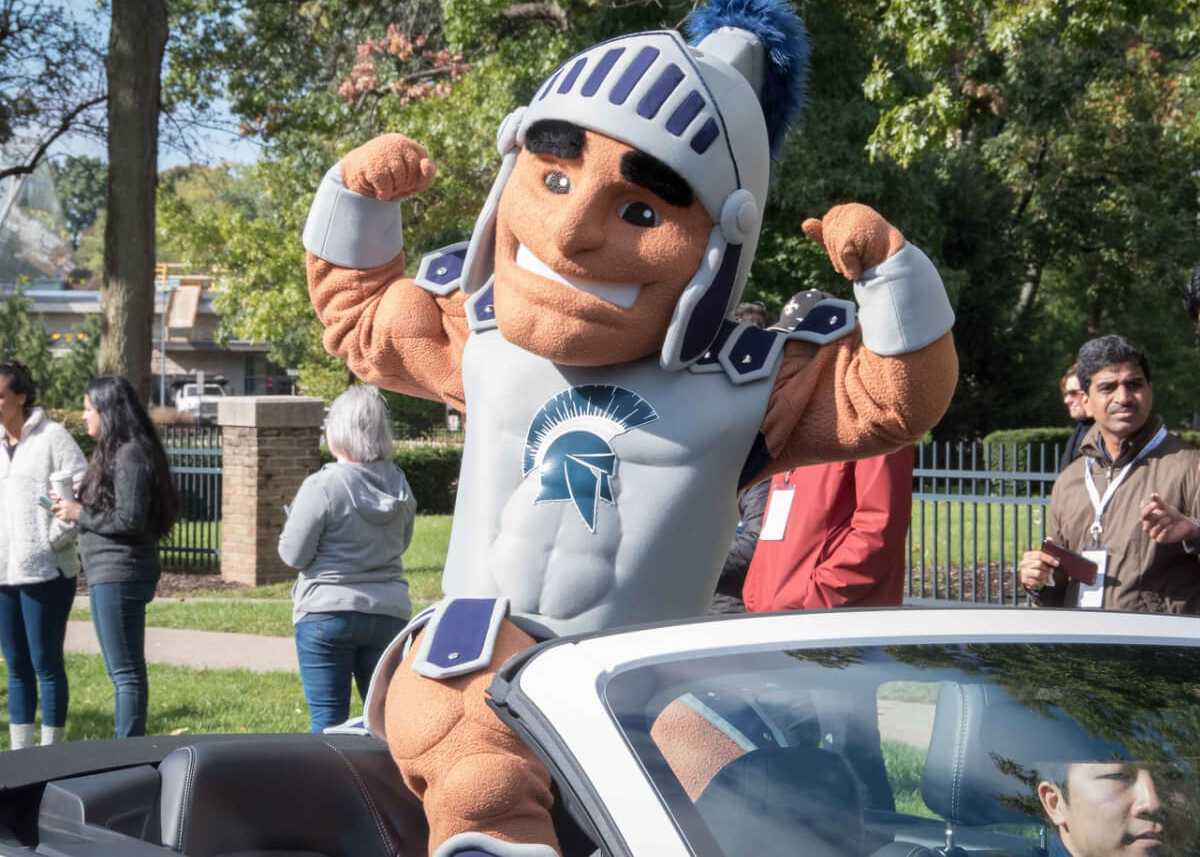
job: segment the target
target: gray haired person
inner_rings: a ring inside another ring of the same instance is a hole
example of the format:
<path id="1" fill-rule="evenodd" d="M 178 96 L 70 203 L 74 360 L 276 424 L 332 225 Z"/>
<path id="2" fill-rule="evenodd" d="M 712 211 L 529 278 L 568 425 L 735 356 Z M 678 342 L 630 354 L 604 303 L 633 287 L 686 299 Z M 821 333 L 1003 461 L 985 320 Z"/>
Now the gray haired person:
<path id="1" fill-rule="evenodd" d="M 336 461 L 306 479 L 293 501 L 278 544 L 282 561 L 300 572 L 293 592 L 295 633 L 300 672 L 314 734 L 345 721 L 349 713 L 352 678 L 364 698 L 374 669 L 386 645 L 404 628 L 412 612 L 401 556 L 411 541 L 417 504 L 403 471 L 392 462 L 392 439 L 386 403 L 376 388 L 360 384 L 345 391 L 331 405 L 326 424 L 327 444 Z"/>

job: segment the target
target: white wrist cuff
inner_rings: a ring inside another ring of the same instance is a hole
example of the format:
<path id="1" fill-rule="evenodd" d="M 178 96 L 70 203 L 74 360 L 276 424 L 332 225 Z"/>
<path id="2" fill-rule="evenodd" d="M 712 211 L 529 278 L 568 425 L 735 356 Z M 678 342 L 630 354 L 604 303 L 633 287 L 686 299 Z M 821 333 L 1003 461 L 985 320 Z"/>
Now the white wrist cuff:
<path id="1" fill-rule="evenodd" d="M 464 850 L 474 854 L 484 853 L 496 857 L 558 857 L 557 852 L 548 845 L 533 843 L 513 843 L 499 840 L 489 835 L 472 831 L 457 833 L 443 842 L 434 853 L 433 857 L 453 857 Z"/>
<path id="2" fill-rule="evenodd" d="M 890 356 L 913 352 L 937 340 L 953 327 L 954 315 L 939 274 L 927 256 L 911 243 L 906 243 L 901 250 L 874 268 L 866 270 L 854 286 L 864 345 L 876 354 Z"/>
<path id="3" fill-rule="evenodd" d="M 325 174 L 314 197 L 303 233 L 303 243 L 306 249 L 326 261 L 343 268 L 372 268 L 388 263 L 397 257 L 404 247 L 400 201 L 383 201 L 348 190 L 342 183 L 340 161 Z"/>

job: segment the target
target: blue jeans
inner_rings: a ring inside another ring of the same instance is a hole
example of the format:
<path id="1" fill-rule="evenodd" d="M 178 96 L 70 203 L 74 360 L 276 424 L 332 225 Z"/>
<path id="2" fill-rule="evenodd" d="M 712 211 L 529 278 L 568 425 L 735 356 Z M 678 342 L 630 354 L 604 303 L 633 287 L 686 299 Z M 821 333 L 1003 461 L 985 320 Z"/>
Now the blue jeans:
<path id="1" fill-rule="evenodd" d="M 146 606 L 154 597 L 156 582 L 139 581 L 90 584 L 89 590 L 92 618 L 107 670 L 115 692 L 115 734 L 117 738 L 146 735 L 148 684 L 144 647 Z"/>
<path id="2" fill-rule="evenodd" d="M 383 615 L 346 611 L 329 613 L 311 613 L 294 626 L 301 679 L 310 714 L 311 732 L 318 733 L 327 727 L 345 722 L 349 715 L 352 677 L 361 696 L 365 699 L 371 676 L 384 650 L 390 642 L 406 626 L 406 620 Z"/>
<path id="3" fill-rule="evenodd" d="M 65 726 L 69 697 L 68 681 L 64 661 L 64 645 L 66 626 L 76 587 L 75 580 L 60 575 L 56 578 L 42 583 L 0 587 L 0 646 L 8 667 L 8 709 L 10 722 L 14 724 L 30 724 L 34 722 L 39 692 L 41 696 L 43 725 L 57 727 Z"/>

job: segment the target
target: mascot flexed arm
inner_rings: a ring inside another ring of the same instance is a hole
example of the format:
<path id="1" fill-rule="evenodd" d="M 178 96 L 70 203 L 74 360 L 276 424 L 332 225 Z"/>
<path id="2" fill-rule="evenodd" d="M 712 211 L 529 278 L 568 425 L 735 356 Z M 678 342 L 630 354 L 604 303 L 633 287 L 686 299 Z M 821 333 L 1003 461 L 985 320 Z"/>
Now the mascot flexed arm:
<path id="1" fill-rule="evenodd" d="M 365 381 L 466 409 L 467 436 L 441 604 L 412 622 L 412 638 L 394 644 L 381 663 L 366 702 L 369 726 L 388 743 L 407 783 L 425 802 L 434 854 L 554 855 L 548 774 L 485 705 L 484 691 L 496 664 L 539 638 L 704 613 L 736 523 L 736 489 L 802 463 L 874 455 L 912 442 L 941 418 L 956 384 L 951 312 L 940 278 L 926 257 L 878 214 L 862 205 L 841 206 L 803 227 L 855 286 L 857 304 L 809 292 L 795 330 L 765 331 L 728 321 L 753 261 L 768 190 L 772 155 L 800 98 L 806 51 L 802 25 L 783 1 L 722 0 L 694 14 L 692 47 L 671 30 L 616 37 L 568 59 L 499 129 L 500 171 L 469 241 L 425 256 L 414 279 L 404 278 L 399 199 L 426 189 L 437 171 L 423 147 L 400 135 L 383 136 L 348 154 L 322 181 L 305 232 L 311 298 L 325 327 L 325 345 Z"/>

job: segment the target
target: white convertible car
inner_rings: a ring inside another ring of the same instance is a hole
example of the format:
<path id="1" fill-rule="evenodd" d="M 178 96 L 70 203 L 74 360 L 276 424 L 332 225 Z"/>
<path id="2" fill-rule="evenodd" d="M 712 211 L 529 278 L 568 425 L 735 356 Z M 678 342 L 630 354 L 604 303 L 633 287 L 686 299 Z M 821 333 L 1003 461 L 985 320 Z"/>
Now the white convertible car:
<path id="1" fill-rule="evenodd" d="M 1200 756 L 1200 618 L 1010 609 L 838 611 L 699 620 L 551 641 L 509 661 L 491 689 L 495 710 L 542 756 L 556 780 L 556 815 L 566 856 L 665 857 L 736 855 L 949 857 L 1066 854 L 1057 831 L 1070 804 L 1069 839 L 1113 834 L 1115 853 L 1196 854 L 1200 827 L 1196 764 Z M 369 736 L 276 735 L 157 738 L 60 745 L 0 754 L 0 855 L 126 855 L 392 857 L 427 853 L 421 810 L 400 784 L 384 746 Z M 1104 812 L 1087 809 L 1098 787 L 1110 799 Z"/>

